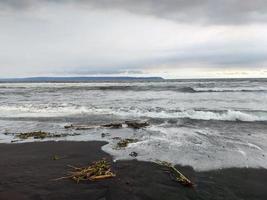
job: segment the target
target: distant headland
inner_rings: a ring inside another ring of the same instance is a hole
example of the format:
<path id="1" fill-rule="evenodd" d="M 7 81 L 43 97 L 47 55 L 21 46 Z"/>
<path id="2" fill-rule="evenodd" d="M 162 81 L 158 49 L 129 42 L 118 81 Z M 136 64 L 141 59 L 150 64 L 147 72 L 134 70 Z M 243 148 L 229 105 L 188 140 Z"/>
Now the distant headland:
<path id="1" fill-rule="evenodd" d="M 15 78 L 8 78 L 0 79 L 0 82 L 82 82 L 101 81 L 158 81 L 165 80 L 161 77 L 132 77 L 121 76 L 117 77 L 35 77 Z"/>

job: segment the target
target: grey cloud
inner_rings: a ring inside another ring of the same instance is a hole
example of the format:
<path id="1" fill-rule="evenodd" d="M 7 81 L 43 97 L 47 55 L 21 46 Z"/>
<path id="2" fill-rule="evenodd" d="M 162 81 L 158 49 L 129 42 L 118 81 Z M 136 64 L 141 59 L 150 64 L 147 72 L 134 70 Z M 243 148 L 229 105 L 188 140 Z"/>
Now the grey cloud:
<path id="1" fill-rule="evenodd" d="M 265 66 L 267 62 L 267 50 L 263 48 L 257 50 L 257 49 L 248 48 L 247 50 L 244 46 L 239 46 L 238 50 L 233 51 L 229 51 L 229 48 L 223 49 L 220 45 L 208 44 L 205 45 L 195 46 L 191 48 L 185 48 L 182 50 L 169 49 L 169 56 L 162 58 L 153 58 L 153 60 L 146 60 L 143 64 L 148 66 L 152 66 L 152 67 L 156 65 L 165 64 L 176 67 L 176 64 L 180 64 L 185 65 L 189 67 L 192 63 L 198 64 L 202 64 L 204 66 L 211 66 L 214 68 L 234 68 L 238 66 L 242 66 L 242 68 L 252 68 L 261 66 Z"/>
<path id="2" fill-rule="evenodd" d="M 197 52 L 188 55 L 184 55 L 183 57 L 174 58 L 173 60 L 183 62 L 193 62 L 208 63 L 214 66 L 214 67 L 219 66 L 230 67 L 234 67 L 237 65 L 249 66 L 252 65 L 258 65 L 262 63 L 267 62 L 267 53 L 265 52 L 237 52 L 233 53 L 229 52 L 217 52 L 213 53 L 207 52 Z"/>
<path id="3" fill-rule="evenodd" d="M 121 0 L 34 0 L 0 0 L 0 9 L 23 9 L 35 7 L 46 3 L 67 4 L 69 3 L 74 4 L 83 8 L 100 9 L 114 9 L 125 10 L 134 13 L 154 16 L 160 18 L 167 19 L 179 22 L 193 22 L 207 24 L 243 24 L 257 22 L 267 22 L 267 0 L 192 0 Z"/>
<path id="4" fill-rule="evenodd" d="M 140 70 L 134 70 L 130 68 L 131 69 L 111 69 L 97 70 L 89 69 L 92 67 L 83 67 L 81 68 L 76 68 L 68 70 L 64 70 L 66 71 L 64 73 L 68 75 L 68 74 L 81 75 L 104 75 L 102 74 L 109 75 L 118 75 L 122 74 L 137 75 L 137 74 L 139 75 L 144 74 L 144 72 Z M 59 71 L 58 74 L 62 74 L 62 71 Z"/>

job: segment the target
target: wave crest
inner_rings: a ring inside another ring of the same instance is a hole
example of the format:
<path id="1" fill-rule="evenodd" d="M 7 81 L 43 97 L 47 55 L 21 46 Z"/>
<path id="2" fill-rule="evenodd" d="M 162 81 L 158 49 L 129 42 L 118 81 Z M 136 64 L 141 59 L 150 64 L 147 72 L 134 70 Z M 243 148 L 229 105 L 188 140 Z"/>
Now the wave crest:
<path id="1" fill-rule="evenodd" d="M 66 116 L 77 115 L 81 114 L 96 115 L 100 114 L 102 115 L 111 114 L 122 117 L 141 117 L 150 118 L 177 119 L 182 119 L 207 120 L 235 121 L 243 121 L 247 122 L 260 121 L 267 121 L 267 111 L 252 111 L 230 110 L 170 110 L 166 110 L 162 108 L 152 109 L 147 109 L 135 107 L 122 107 L 124 108 L 116 107 L 106 108 L 88 107 L 75 105 L 64 104 L 60 105 L 36 105 L 4 106 L 0 106 L 0 112 L 2 113 L 2 117 L 36 117 L 51 116 L 49 117 L 58 116 Z"/>

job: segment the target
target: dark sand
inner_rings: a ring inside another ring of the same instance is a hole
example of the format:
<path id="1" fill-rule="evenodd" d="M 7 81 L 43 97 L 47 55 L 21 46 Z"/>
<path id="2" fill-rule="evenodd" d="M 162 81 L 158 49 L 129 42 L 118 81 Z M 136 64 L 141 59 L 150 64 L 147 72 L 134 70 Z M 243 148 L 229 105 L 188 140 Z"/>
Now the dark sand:
<path id="1" fill-rule="evenodd" d="M 67 164 L 79 166 L 84 166 L 95 160 L 105 157 L 110 160 L 112 159 L 109 155 L 100 150 L 101 146 L 104 142 L 43 142 L 39 143 L 7 144 L 0 144 L 0 199 L 32 199 L 36 200 L 43 199 L 54 200 L 67 199 L 74 200 L 78 199 L 97 200 L 138 200 L 161 200 L 198 199 L 208 200 L 223 199 L 235 200 L 236 199 L 247 199 L 252 200 L 256 199 L 267 200 L 267 170 L 261 169 L 228 169 L 199 173 L 194 171 L 189 167 L 177 167 L 197 184 L 195 189 L 185 188 L 178 183 L 171 180 L 169 175 L 163 171 L 161 167 L 153 163 L 132 161 L 122 161 L 113 163 L 113 168 L 117 175 L 116 178 L 94 182 L 84 182 L 77 184 L 70 180 L 50 181 L 52 179 L 64 176 L 68 169 Z M 54 154 L 61 156 L 65 156 L 65 158 L 58 160 L 51 159 Z"/>

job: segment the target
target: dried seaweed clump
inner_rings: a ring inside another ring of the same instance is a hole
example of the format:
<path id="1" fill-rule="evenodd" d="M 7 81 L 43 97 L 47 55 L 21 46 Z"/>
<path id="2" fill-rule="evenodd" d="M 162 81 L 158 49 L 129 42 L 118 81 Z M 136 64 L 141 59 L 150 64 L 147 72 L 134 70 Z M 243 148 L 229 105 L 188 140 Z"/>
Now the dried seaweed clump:
<path id="1" fill-rule="evenodd" d="M 15 137 L 17 137 L 21 139 L 26 139 L 30 138 L 39 139 L 43 139 L 49 136 L 49 133 L 41 131 L 33 131 L 35 132 L 20 133 Z"/>
<path id="2" fill-rule="evenodd" d="M 109 123 L 111 124 L 106 124 L 102 125 L 102 127 L 111 128 L 122 128 L 122 123 Z"/>
<path id="3" fill-rule="evenodd" d="M 69 176 L 63 177 L 54 180 L 67 179 L 71 179 L 77 182 L 78 183 L 81 181 L 85 181 L 89 180 L 90 181 L 94 181 L 104 179 L 111 178 L 116 176 L 114 172 L 112 172 L 110 163 L 104 159 L 101 159 L 103 160 L 93 162 L 90 166 L 81 168 L 72 166 L 70 166 L 74 171 L 69 172 Z"/>
<path id="4" fill-rule="evenodd" d="M 131 120 L 132 121 L 119 122 L 115 122 L 106 124 L 98 125 L 78 125 L 73 124 L 67 125 L 64 126 L 65 129 L 85 130 L 91 129 L 102 128 L 100 127 L 108 128 L 117 129 L 125 127 L 136 129 L 144 128 L 150 125 L 149 124 L 147 121 Z"/>
<path id="5" fill-rule="evenodd" d="M 115 148 L 115 149 L 119 149 L 127 147 L 129 143 L 134 143 L 139 141 L 137 139 L 133 139 L 127 138 L 125 139 L 120 139 L 120 140 L 117 144 Z"/>
<path id="6" fill-rule="evenodd" d="M 160 165 L 168 168 L 168 171 L 170 174 L 174 179 L 174 180 L 178 182 L 184 186 L 188 187 L 192 187 L 195 185 L 185 176 L 177 169 L 170 163 L 163 161 L 159 161 L 158 159 L 157 164 L 159 164 Z"/>
<path id="7" fill-rule="evenodd" d="M 125 123 L 128 127 L 129 128 L 138 129 L 143 128 L 149 126 L 149 123 L 146 121 L 142 121 L 134 120 L 132 121 L 125 121 Z"/>
<path id="8" fill-rule="evenodd" d="M 16 134 L 16 137 L 22 140 L 28 139 L 30 138 L 39 139 L 52 138 L 56 138 L 65 137 L 70 135 L 72 136 L 79 135 L 81 135 L 76 133 L 72 134 L 63 134 L 51 133 L 40 131 L 35 131 L 31 132 L 21 133 Z"/>

